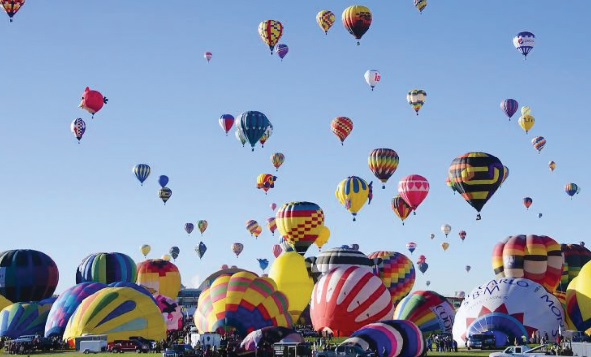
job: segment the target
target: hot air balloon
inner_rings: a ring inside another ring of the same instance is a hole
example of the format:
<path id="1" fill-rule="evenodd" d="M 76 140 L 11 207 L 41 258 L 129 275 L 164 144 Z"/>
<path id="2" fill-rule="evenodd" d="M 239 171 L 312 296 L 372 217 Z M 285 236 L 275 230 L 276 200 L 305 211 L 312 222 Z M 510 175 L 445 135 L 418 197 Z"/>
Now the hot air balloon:
<path id="1" fill-rule="evenodd" d="M 205 52 L 204 55 L 204 57 L 207 61 L 209 63 L 212 57 L 213 56 L 211 52 Z"/>
<path id="2" fill-rule="evenodd" d="M 75 136 L 79 144 L 86 130 L 86 124 L 83 119 L 79 118 L 78 118 L 71 122 L 70 129 L 72 133 L 74 133 Z"/>
<path id="3" fill-rule="evenodd" d="M 466 265 L 465 268 L 466 272 L 469 272 L 471 270 L 471 266 L 470 265 Z"/>
<path id="4" fill-rule="evenodd" d="M 523 203 L 527 210 L 531 206 L 533 202 L 532 198 L 528 197 L 524 197 L 526 198 L 523 198 Z"/>
<path id="5" fill-rule="evenodd" d="M 202 242 L 200 242 L 198 246 L 195 247 L 195 250 L 199 258 L 201 259 L 205 253 L 207 249 L 206 245 Z"/>
<path id="6" fill-rule="evenodd" d="M 424 90 L 415 89 L 410 91 L 409 91 L 407 95 L 407 99 L 408 103 L 412 106 L 416 113 L 416 115 L 419 115 L 419 112 L 426 100 L 427 94 Z"/>
<path id="7" fill-rule="evenodd" d="M 79 265 L 76 272 L 76 284 L 84 282 L 99 282 L 105 284 L 122 281 L 127 282 L 136 282 L 137 270 L 136 264 L 132 258 L 126 254 L 115 252 L 106 253 L 102 252 L 88 255 Z"/>
<path id="8" fill-rule="evenodd" d="M 392 209 L 395 213 L 401 220 L 403 225 L 404 225 L 404 221 L 411 213 L 413 211 L 409 204 L 400 197 L 400 195 L 396 195 L 392 200 L 391 205 Z"/>
<path id="9" fill-rule="evenodd" d="M 205 220 L 200 220 L 197 222 L 197 226 L 202 236 L 207 229 L 208 227 L 208 222 Z"/>
<path id="10" fill-rule="evenodd" d="M 284 154 L 278 152 L 271 155 L 271 161 L 273 165 L 276 169 L 277 172 L 279 168 L 284 162 L 285 160 L 285 158 Z"/>
<path id="11" fill-rule="evenodd" d="M 546 143 L 546 139 L 544 137 L 540 136 L 539 136 L 532 139 L 532 144 L 535 149 L 540 153 L 543 148 L 544 148 Z"/>
<path id="12" fill-rule="evenodd" d="M 383 183 L 382 188 L 385 189 L 385 184 L 388 180 L 395 172 L 398 166 L 399 162 L 399 158 L 398 154 L 394 150 L 387 148 L 380 148 L 372 150 L 370 153 L 368 159 L 368 164 L 370 169 L 375 176 Z"/>
<path id="13" fill-rule="evenodd" d="M 160 310 L 164 319 L 166 322 L 167 332 L 183 330 L 183 324 L 184 316 L 180 304 L 176 301 L 166 296 L 162 295 L 155 296 L 156 303 Z"/>
<path id="14" fill-rule="evenodd" d="M 194 224 L 192 223 L 186 223 L 184 227 L 185 231 L 190 235 L 194 229 Z"/>
<path id="15" fill-rule="evenodd" d="M 411 291 L 414 285 L 416 276 L 414 266 L 411 260 L 401 253 L 389 251 L 378 251 L 368 255 L 368 258 L 374 262 L 374 273 L 380 278 L 387 289 L 389 290 L 392 297 L 392 302 L 394 306 Z"/>
<path id="16" fill-rule="evenodd" d="M 355 221 L 357 214 L 366 203 L 370 204 L 373 195 L 372 188 L 372 183 L 367 184 L 365 180 L 355 176 L 351 176 L 340 182 L 335 193 L 338 200 L 353 216 L 353 221 Z"/>
<path id="17" fill-rule="evenodd" d="M 171 189 L 167 187 L 164 187 L 159 190 L 159 198 L 163 201 L 164 205 L 165 205 L 172 195 L 172 191 Z"/>
<path id="18" fill-rule="evenodd" d="M 160 175 L 162 176 L 159 176 L 158 182 L 161 187 L 165 187 L 168 184 L 169 180 L 168 176 L 164 175 Z"/>
<path id="19" fill-rule="evenodd" d="M 283 249 L 282 248 L 279 244 L 275 244 L 272 249 L 273 253 L 273 254 L 275 257 L 276 258 L 283 253 Z"/>
<path id="20" fill-rule="evenodd" d="M 458 234 L 461 240 L 464 241 L 467 235 L 466 231 L 462 230 L 458 233 Z"/>
<path id="21" fill-rule="evenodd" d="M 267 193 L 269 189 L 274 188 L 274 184 L 277 178 L 277 177 L 271 174 L 260 174 L 257 178 L 257 189 L 262 189 L 265 193 L 266 194 Z"/>
<path id="22" fill-rule="evenodd" d="M 566 292 L 570 282 L 578 276 L 583 266 L 585 266 L 591 259 L 591 252 L 581 244 L 561 244 L 561 249 L 564 262 L 563 263 L 563 268 L 560 283 L 556 291 Z"/>
<path id="23" fill-rule="evenodd" d="M 264 149 L 264 145 L 268 139 L 269 139 L 273 132 L 273 127 L 270 123 L 263 135 L 259 140 L 260 144 Z"/>
<path id="24" fill-rule="evenodd" d="M 304 337 L 298 332 L 292 328 L 269 326 L 250 332 L 240 343 L 241 350 L 248 351 L 256 354 L 258 347 L 263 345 L 272 346 L 276 343 L 305 343 Z"/>
<path id="25" fill-rule="evenodd" d="M 146 258 L 148 254 L 149 254 L 151 250 L 151 246 L 147 244 L 143 244 L 140 248 L 140 251 L 144 257 L 145 258 Z"/>
<path id="26" fill-rule="evenodd" d="M 401 198 L 415 211 L 428 195 L 430 186 L 428 180 L 422 176 L 418 175 L 411 175 L 406 177 L 399 181 L 398 188 L 398 192 Z"/>
<path id="27" fill-rule="evenodd" d="M 289 49 L 287 45 L 285 44 L 277 44 L 275 48 L 275 51 L 282 61 L 289 51 Z"/>
<path id="28" fill-rule="evenodd" d="M 331 129 L 334 134 L 340 139 L 342 145 L 344 145 L 345 139 L 349 136 L 353 129 L 353 123 L 351 119 L 347 117 L 338 117 L 333 119 L 331 123 Z"/>
<path id="29" fill-rule="evenodd" d="M 535 44 L 535 35 L 530 32 L 519 32 L 513 39 L 513 43 L 515 47 L 522 53 L 525 60 L 529 53 L 533 48 Z"/>
<path id="30" fill-rule="evenodd" d="M 57 286 L 59 278 L 59 272 L 57 266 L 51 257 L 40 251 L 25 249 L 20 249 L 16 250 L 8 250 L 0 253 L 0 270 L 2 273 L 2 279 L 0 279 L 0 294 L 9 300 L 14 303 L 18 302 L 39 301 L 51 297 Z"/>
<path id="31" fill-rule="evenodd" d="M 174 246 L 169 249 L 169 253 L 173 259 L 173 260 L 177 260 L 176 259 L 180 253 L 180 249 L 176 246 Z"/>
<path id="32" fill-rule="evenodd" d="M 275 211 L 276 207 L 277 209 L 277 204 L 275 203 L 271 203 L 270 206 L 271 210 L 274 211 Z"/>
<path id="33" fill-rule="evenodd" d="M 410 242 L 406 244 L 406 248 L 410 251 L 411 255 L 415 250 L 417 246 L 418 245 L 414 242 Z"/>
<path id="34" fill-rule="evenodd" d="M 254 235 L 256 239 L 260 233 L 258 235 L 257 232 L 258 228 L 260 228 L 260 226 L 256 220 L 250 220 L 246 222 L 246 229 L 250 232 L 251 236 Z"/>
<path id="35" fill-rule="evenodd" d="M 574 183 L 569 183 L 565 185 L 565 192 L 572 198 L 574 195 L 579 193 L 580 191 L 580 189 L 578 185 Z"/>
<path id="36" fill-rule="evenodd" d="M 328 243 L 330 236 L 330 229 L 327 227 L 325 225 L 315 241 L 314 244 L 316 244 L 320 251 L 325 244 Z"/>
<path id="37" fill-rule="evenodd" d="M 336 20 L 336 17 L 334 13 L 328 10 L 323 10 L 317 13 L 316 20 L 317 22 L 320 27 L 325 33 L 327 36 L 328 31 L 332 26 Z"/>
<path id="38" fill-rule="evenodd" d="M 266 259 L 264 259 L 258 258 L 257 260 L 259 264 L 259 266 L 263 272 L 268 267 L 269 263 L 270 262 Z"/>
<path id="39" fill-rule="evenodd" d="M 569 330 L 575 330 L 584 331 L 588 330 L 591 323 L 591 310 L 588 302 L 591 295 L 591 291 L 589 281 L 591 281 L 591 264 L 587 264 L 583 265 L 578 274 L 568 285 L 566 293 L 564 306 L 568 317 Z"/>
<path id="40" fill-rule="evenodd" d="M 375 70 L 367 70 L 364 75 L 365 80 L 370 87 L 373 92 L 375 86 L 379 83 L 381 79 L 381 75 L 379 71 Z"/>
<path id="41" fill-rule="evenodd" d="M 544 215 L 542 213 L 538 213 L 538 218 L 540 218 Z"/>
<path id="42" fill-rule="evenodd" d="M 418 262 L 416 262 L 420 272 L 424 274 L 428 269 L 429 266 L 428 265 L 426 262 L 426 257 L 423 255 L 421 255 L 417 261 Z"/>
<path id="43" fill-rule="evenodd" d="M 13 18 L 14 16 L 20 9 L 24 4 L 26 0 L 1 0 L 0 2 L 8 16 L 9 16 L 10 22 L 13 22 Z"/>
<path id="44" fill-rule="evenodd" d="M 263 113 L 256 111 L 248 111 L 241 114 L 239 119 L 237 123 L 237 129 L 242 135 L 250 144 L 253 152 L 256 144 L 263 136 L 271 124 L 267 117 Z"/>
<path id="45" fill-rule="evenodd" d="M 94 114 L 101 110 L 104 104 L 108 103 L 108 99 L 99 92 L 95 90 L 92 90 L 88 87 L 86 87 L 84 92 L 82 96 L 82 100 L 79 107 L 87 111 L 91 114 L 93 119 Z"/>
<path id="46" fill-rule="evenodd" d="M 181 288 L 181 278 L 180 273 L 176 265 L 169 261 L 162 259 L 150 259 L 137 264 L 137 277 L 136 284 L 140 285 L 150 292 L 153 295 L 164 295 L 174 299 L 176 299 Z"/>
<path id="47" fill-rule="evenodd" d="M 449 243 L 445 242 L 444 242 L 440 244 L 442 245 L 441 246 L 444 251 L 446 251 L 449 247 Z"/>
<path id="48" fill-rule="evenodd" d="M 236 242 L 237 243 L 233 243 L 231 247 L 233 253 L 237 255 L 235 256 L 238 257 L 241 253 L 242 252 L 244 247 L 242 243 Z"/>
<path id="49" fill-rule="evenodd" d="M 517 112 L 519 104 L 518 103 L 515 99 L 506 99 L 501 102 L 500 106 L 503 111 L 509 119 L 509 121 L 516 112 Z"/>
<path id="50" fill-rule="evenodd" d="M 501 185 L 505 182 L 509 175 L 509 171 L 508 167 L 503 165 L 504 170 L 503 173 L 503 177 L 501 181 Z"/>
<path id="51" fill-rule="evenodd" d="M 553 172 L 554 171 L 556 167 L 556 163 L 554 161 L 550 161 L 548 164 L 548 166 L 550 170 L 551 171 Z"/>
<path id="52" fill-rule="evenodd" d="M 173 258 L 168 254 L 165 254 L 161 256 L 161 260 L 168 262 Z"/>
<path id="53" fill-rule="evenodd" d="M 243 148 L 247 140 L 245 136 L 244 135 L 241 130 L 237 129 L 235 132 L 235 136 L 238 141 L 242 143 Z"/>
<path id="54" fill-rule="evenodd" d="M 359 267 L 363 267 L 369 270 L 374 265 L 372 260 L 369 259 L 366 255 L 359 251 L 352 250 L 347 246 L 342 247 L 332 248 L 320 253 L 317 257 L 315 263 L 317 270 L 322 274 L 326 274 L 338 267 L 348 267 L 352 266 Z"/>
<path id="55" fill-rule="evenodd" d="M 505 167 L 497 157 L 483 152 L 470 152 L 454 159 L 450 166 L 448 175 L 462 196 L 470 205 L 476 209 L 478 213 L 476 220 L 480 219 L 480 212 L 485 204 L 494 194 L 501 184 L 504 176 Z"/>
<path id="56" fill-rule="evenodd" d="M 228 133 L 234 125 L 235 119 L 231 114 L 223 114 L 219 119 L 219 124 L 222 128 L 226 134 L 227 137 Z"/>
<path id="57" fill-rule="evenodd" d="M 283 26 L 281 22 L 274 20 L 267 20 L 260 23 L 258 27 L 258 31 L 261 38 L 268 46 L 271 52 L 271 56 L 273 54 L 273 50 L 276 44 L 277 44 L 283 33 Z"/>
<path id="58" fill-rule="evenodd" d="M 524 114 L 518 119 L 518 123 L 522 129 L 526 132 L 526 134 L 532 129 L 535 123 L 535 118 L 533 115 L 529 114 Z"/>
<path id="59" fill-rule="evenodd" d="M 46 321 L 51 308 L 56 299 L 54 296 L 37 302 L 20 302 L 9 305 L 0 311 L 0 335 L 4 338 L 16 339 L 21 336 L 26 335 L 35 335 L 39 336 L 43 334 Z"/>
<path id="60" fill-rule="evenodd" d="M 435 234 L 431 233 L 430 236 L 431 239 L 434 239 L 435 238 Z"/>
<path id="61" fill-rule="evenodd" d="M 414 4 L 415 6 L 420 12 L 422 15 L 422 12 L 426 7 L 428 3 L 427 0 L 414 0 Z"/>
<path id="62" fill-rule="evenodd" d="M 433 291 L 415 291 L 403 299 L 396 306 L 393 316 L 394 319 L 410 321 L 416 324 L 423 334 L 438 333 L 451 334 L 454 322 L 455 310 L 452 304 L 443 296 Z"/>
<path id="63" fill-rule="evenodd" d="M 274 235 L 274 233 L 277 228 L 276 222 L 276 218 L 275 217 L 271 217 L 267 219 L 267 226 L 270 231 L 271 231 L 272 235 Z"/>
<path id="64" fill-rule="evenodd" d="M 412 356 L 423 356 L 427 354 L 427 346 L 422 333 L 414 322 L 403 320 L 382 320 L 382 321 L 368 324 L 359 329 L 351 334 L 351 337 L 343 341 L 341 345 L 354 346 L 370 354 L 376 351 L 376 355 L 383 357 Z"/>
<path id="65" fill-rule="evenodd" d="M 300 255 L 304 255 L 307 250 L 316 240 L 323 230 L 325 217 L 324 212 L 317 204 L 310 202 L 291 202 L 283 205 L 276 213 L 276 221 L 277 227 L 281 235 L 289 244 L 293 246 Z"/>
<path id="66" fill-rule="evenodd" d="M 563 260 L 560 244 L 550 237 L 542 235 L 516 235 L 508 237 L 494 247 L 492 257 L 492 267 L 498 279 L 503 277 L 518 278 L 526 278 L 541 284 L 550 292 L 554 291 L 560 282 L 563 266 Z"/>
<path id="67" fill-rule="evenodd" d="M 372 14 L 368 7 L 358 5 L 354 5 L 347 8 L 343 11 L 342 16 L 342 21 L 345 28 L 349 33 L 355 37 L 355 39 L 360 40 L 370 27 L 372 22 Z M 361 45 L 359 41 L 357 41 L 357 45 Z"/>
<path id="68" fill-rule="evenodd" d="M 140 182 L 142 186 L 144 182 L 150 174 L 151 170 L 150 166 L 146 164 L 139 164 L 135 166 L 134 165 L 133 170 L 132 170 L 136 177 Z"/>
<path id="69" fill-rule="evenodd" d="M 445 234 L 446 238 L 451 231 L 452 227 L 448 224 L 443 224 L 441 227 L 441 231 Z"/>

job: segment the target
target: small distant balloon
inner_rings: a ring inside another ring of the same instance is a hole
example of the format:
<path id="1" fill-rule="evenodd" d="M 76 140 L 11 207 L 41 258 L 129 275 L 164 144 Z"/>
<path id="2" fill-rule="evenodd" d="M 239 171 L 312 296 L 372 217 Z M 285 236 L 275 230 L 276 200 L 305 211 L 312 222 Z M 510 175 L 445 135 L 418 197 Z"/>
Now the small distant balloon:
<path id="1" fill-rule="evenodd" d="M 325 33 L 327 35 L 328 31 L 333 25 L 336 20 L 336 16 L 335 15 L 332 11 L 328 10 L 322 10 L 317 14 L 316 18 L 317 22 L 320 27 Z"/>
<path id="2" fill-rule="evenodd" d="M 135 166 L 134 166 L 132 170 L 136 177 L 143 187 L 144 182 L 150 174 L 151 170 L 150 166 L 146 164 L 139 164 Z"/>
<path id="3" fill-rule="evenodd" d="M 164 187 L 159 190 L 159 198 L 163 201 L 164 205 L 165 205 L 172 195 L 172 191 L 171 189 L 167 187 Z"/>
<path id="4" fill-rule="evenodd" d="M 553 172 L 556 168 L 556 163 L 554 161 L 550 161 L 548 164 L 548 166 L 550 170 L 551 171 Z"/>
<path id="5" fill-rule="evenodd" d="M 234 124 L 235 120 L 234 116 L 230 114 L 224 114 L 220 116 L 219 120 L 219 124 L 222 128 L 227 136 L 229 131 L 230 131 Z"/>
<path id="6" fill-rule="evenodd" d="M 282 61 L 289 51 L 289 49 L 287 45 L 285 44 L 277 44 L 275 48 L 275 51 Z"/>
<path id="7" fill-rule="evenodd" d="M 145 259 L 146 258 L 148 254 L 149 254 L 151 250 L 151 246 L 147 244 L 145 244 L 140 247 L 140 252 L 141 250 L 142 256 L 143 254 Z"/>
<path id="8" fill-rule="evenodd" d="M 537 153 L 541 153 L 542 149 L 544 148 L 546 144 L 546 140 L 544 137 L 540 136 L 539 136 L 532 139 L 532 144 L 534 148 L 539 152 Z"/>
<path id="9" fill-rule="evenodd" d="M 538 218 L 540 218 L 544 215 L 542 213 L 538 213 Z"/>
<path id="10" fill-rule="evenodd" d="M 205 220 L 200 220 L 197 222 L 197 226 L 202 236 L 206 230 L 208 226 L 208 222 Z"/>
<path id="11" fill-rule="evenodd" d="M 435 234 L 431 233 L 433 234 L 430 234 L 430 238 L 433 239 L 435 238 Z"/>
<path id="12" fill-rule="evenodd" d="M 207 61 L 209 63 L 212 57 L 212 53 L 210 52 L 205 52 L 204 55 L 204 57 Z"/>
<path id="13" fill-rule="evenodd" d="M 532 205 L 533 201 L 531 197 L 524 197 L 523 199 L 523 203 L 527 210 Z"/>
<path id="14" fill-rule="evenodd" d="M 506 99 L 501 102 L 500 106 L 503 111 L 509 119 L 509 121 L 512 117 L 517 111 L 519 106 L 518 102 L 514 99 Z"/>
<path id="15" fill-rule="evenodd" d="M 377 70 L 367 70 L 364 75 L 365 80 L 369 86 L 370 86 L 372 91 L 373 91 L 375 87 L 381 80 L 381 75 L 379 71 Z"/>
<path id="16" fill-rule="evenodd" d="M 71 131 L 75 136 L 79 144 L 86 130 L 86 124 L 83 119 L 79 118 L 78 118 L 73 121 L 72 122 L 70 126 Z"/>
<path id="17" fill-rule="evenodd" d="M 530 32 L 525 31 L 517 34 L 513 39 L 513 43 L 516 49 L 520 51 L 526 60 L 527 56 L 534 47 L 535 43 L 535 35 Z"/>
<path id="18" fill-rule="evenodd" d="M 184 228 L 187 233 L 187 234 L 191 234 L 194 229 L 194 224 L 192 223 L 186 223 L 184 227 Z"/>
<path id="19" fill-rule="evenodd" d="M 271 203 L 270 206 L 271 210 L 274 211 L 276 210 L 277 206 L 277 204 L 275 203 Z"/>
<path id="20" fill-rule="evenodd" d="M 168 183 L 169 182 L 169 178 L 165 175 L 161 175 L 158 180 L 158 182 L 161 187 L 165 187 Z"/>
<path id="21" fill-rule="evenodd" d="M 452 227 L 448 224 L 445 224 L 441 226 L 441 231 L 445 234 L 446 238 L 451 231 Z"/>

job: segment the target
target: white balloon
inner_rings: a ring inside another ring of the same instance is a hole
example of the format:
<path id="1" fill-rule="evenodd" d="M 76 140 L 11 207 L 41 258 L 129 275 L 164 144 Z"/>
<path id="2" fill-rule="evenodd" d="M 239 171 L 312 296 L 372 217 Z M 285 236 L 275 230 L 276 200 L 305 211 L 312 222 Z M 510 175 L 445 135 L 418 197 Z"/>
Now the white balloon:
<path id="1" fill-rule="evenodd" d="M 379 71 L 375 70 L 367 70 L 364 75 L 364 77 L 368 85 L 371 87 L 371 88 L 373 92 L 374 87 L 379 83 L 381 79 L 381 75 Z"/>

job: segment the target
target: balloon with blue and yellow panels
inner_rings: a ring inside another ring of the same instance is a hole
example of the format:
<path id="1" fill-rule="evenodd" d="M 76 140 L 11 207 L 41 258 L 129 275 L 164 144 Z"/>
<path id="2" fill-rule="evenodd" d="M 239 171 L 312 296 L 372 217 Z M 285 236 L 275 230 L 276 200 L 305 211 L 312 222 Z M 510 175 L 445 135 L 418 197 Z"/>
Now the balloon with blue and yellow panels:
<path id="1" fill-rule="evenodd" d="M 351 176 L 340 182 L 335 193 L 337 198 L 353 216 L 353 221 L 355 221 L 357 213 L 362 209 L 366 202 L 369 204 L 373 196 L 372 187 L 372 182 L 368 183 L 364 180 L 356 176 Z"/>

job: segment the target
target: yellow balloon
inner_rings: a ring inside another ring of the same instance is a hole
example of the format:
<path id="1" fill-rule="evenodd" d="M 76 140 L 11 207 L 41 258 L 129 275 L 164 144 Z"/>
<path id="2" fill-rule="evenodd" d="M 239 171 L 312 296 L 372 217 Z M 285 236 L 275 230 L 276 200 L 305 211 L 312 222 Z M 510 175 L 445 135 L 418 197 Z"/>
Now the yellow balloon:
<path id="1" fill-rule="evenodd" d="M 531 113 L 531 108 L 528 106 L 523 106 L 521 109 L 522 116 L 523 115 L 530 115 Z"/>
<path id="2" fill-rule="evenodd" d="M 449 246 L 449 243 L 445 242 L 441 244 L 441 246 L 445 252 L 448 248 Z"/>
<path id="3" fill-rule="evenodd" d="M 148 255 L 151 250 L 151 246 L 147 244 L 145 244 L 141 246 L 140 249 L 141 252 L 144 256 L 145 257 Z"/>
<path id="4" fill-rule="evenodd" d="M 0 295 L 0 310 L 1 310 L 8 306 L 12 304 L 13 303 L 2 295 Z"/>
<path id="5" fill-rule="evenodd" d="M 162 256 L 161 259 L 166 261 L 170 261 L 171 260 L 171 256 L 168 254 L 166 254 Z"/>
<path id="6" fill-rule="evenodd" d="M 369 184 L 364 180 L 355 176 L 351 176 L 344 180 L 337 186 L 336 195 L 337 198 L 353 216 L 353 220 L 355 221 L 355 217 L 359 211 L 365 204 L 366 202 L 371 201 L 372 191 L 371 183 Z"/>
<path id="7" fill-rule="evenodd" d="M 518 122 L 521 127 L 526 133 L 533 128 L 533 127 L 535 123 L 535 119 L 532 115 L 528 114 L 524 115 L 523 115 L 519 118 Z"/>
<path id="8" fill-rule="evenodd" d="M 329 241 L 330 235 L 330 230 L 328 227 L 324 226 L 323 227 L 323 228 L 317 239 L 316 239 L 314 243 L 318 246 L 319 250 L 320 249 Z"/>
<path id="9" fill-rule="evenodd" d="M 278 290 L 285 294 L 288 299 L 288 310 L 295 325 L 296 324 L 302 312 L 308 305 L 311 299 L 311 294 L 314 287 L 313 279 L 309 275 L 306 268 L 305 258 L 301 255 L 294 251 L 282 253 L 274 262 L 269 273 L 269 277 L 274 280 L 277 286 Z"/>
<path id="10" fill-rule="evenodd" d="M 328 10 L 322 10 L 317 14 L 316 19 L 318 24 L 325 33 L 326 35 L 328 31 L 331 28 L 334 23 L 336 19 L 334 13 Z"/>

